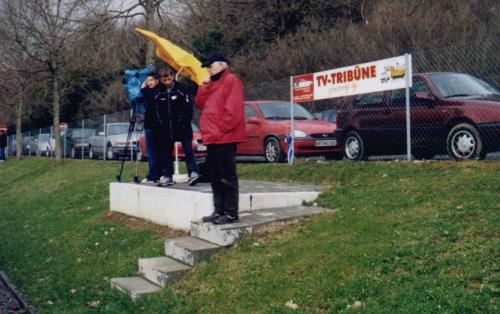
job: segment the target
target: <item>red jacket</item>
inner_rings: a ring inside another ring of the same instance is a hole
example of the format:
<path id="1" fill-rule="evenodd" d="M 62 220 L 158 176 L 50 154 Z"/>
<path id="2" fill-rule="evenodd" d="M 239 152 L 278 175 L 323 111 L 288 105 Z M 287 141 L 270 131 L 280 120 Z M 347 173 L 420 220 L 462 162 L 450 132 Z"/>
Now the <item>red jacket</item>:
<path id="1" fill-rule="evenodd" d="M 244 100 L 243 87 L 240 79 L 227 68 L 219 80 L 207 84 L 198 88 L 195 100 L 196 105 L 201 109 L 200 127 L 203 143 L 204 145 L 213 144 L 236 143 L 246 141 L 246 137 L 244 117 Z"/>

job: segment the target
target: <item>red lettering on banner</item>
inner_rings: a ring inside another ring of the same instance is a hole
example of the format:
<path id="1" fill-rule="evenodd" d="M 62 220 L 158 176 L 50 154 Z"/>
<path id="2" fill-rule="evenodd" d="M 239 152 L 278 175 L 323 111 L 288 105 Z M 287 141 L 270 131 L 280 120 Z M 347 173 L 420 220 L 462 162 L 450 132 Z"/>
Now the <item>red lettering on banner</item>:
<path id="1" fill-rule="evenodd" d="M 362 79 L 370 78 L 370 77 L 369 74 L 370 76 L 369 68 L 365 67 L 363 68 L 362 69 Z"/>
<path id="2" fill-rule="evenodd" d="M 327 75 L 316 76 L 318 86 L 325 85 L 327 84 L 328 79 Z"/>
<path id="3" fill-rule="evenodd" d="M 370 73 L 372 78 L 375 78 L 376 76 L 376 67 L 377 66 L 374 65 L 370 66 Z"/>
<path id="4" fill-rule="evenodd" d="M 336 73 L 337 79 L 337 83 L 343 83 L 342 77 L 342 73 L 341 72 L 337 72 L 339 73 Z"/>
<path id="5" fill-rule="evenodd" d="M 349 83 L 350 82 L 353 81 L 353 71 L 351 70 L 349 70 L 347 74 L 348 78 Z"/>
<path id="6" fill-rule="evenodd" d="M 330 74 L 331 78 L 331 83 L 334 84 L 336 83 L 335 79 L 336 81 L 336 75 L 334 72 Z"/>

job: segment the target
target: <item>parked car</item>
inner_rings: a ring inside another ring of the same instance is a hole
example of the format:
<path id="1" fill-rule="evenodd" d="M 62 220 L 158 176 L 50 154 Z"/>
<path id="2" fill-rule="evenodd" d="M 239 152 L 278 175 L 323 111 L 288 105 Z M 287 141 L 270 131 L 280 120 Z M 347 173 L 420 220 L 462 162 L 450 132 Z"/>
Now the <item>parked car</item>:
<path id="1" fill-rule="evenodd" d="M 66 144 L 64 147 L 64 139 L 63 142 L 63 150 L 66 146 L 65 152 L 65 156 L 68 156 L 72 158 L 76 158 L 87 155 L 89 151 L 89 137 L 96 135 L 96 129 L 92 128 L 86 128 L 84 129 L 78 128 L 67 129 L 65 138 L 66 140 Z"/>
<path id="2" fill-rule="evenodd" d="M 482 159 L 489 152 L 500 150 L 500 93 L 497 88 L 486 82 L 468 74 L 435 72 L 414 74 L 410 100 L 412 154 L 417 159 L 431 159 L 434 155 L 448 153 L 452 159 Z M 351 103 L 337 113 L 337 132 L 346 158 L 353 160 L 362 160 L 372 155 L 406 154 L 406 132 L 405 89 L 356 96 Z"/>
<path id="3" fill-rule="evenodd" d="M 207 147 L 202 144 L 201 134 L 199 129 L 195 123 L 192 123 L 193 135 L 193 139 L 192 144 L 195 157 L 202 157 L 206 156 Z M 144 135 L 139 138 L 138 144 L 139 142 L 139 148 L 136 155 L 136 159 L 143 161 L 147 159 L 147 153 L 145 136 Z M 182 146 L 179 142 L 177 149 L 179 158 L 183 158 L 185 157 Z M 175 146 L 172 155 L 175 156 Z"/>
<path id="4" fill-rule="evenodd" d="M 89 137 L 89 158 L 94 159 L 106 154 L 106 159 L 112 160 L 121 157 L 126 157 L 130 154 L 132 148 L 132 154 L 134 157 L 137 152 L 137 141 L 140 136 L 139 132 L 133 131 L 131 134 L 129 146 L 126 153 L 125 149 L 129 128 L 129 123 L 112 123 L 104 125 L 107 127 L 105 128 L 102 126 L 97 129 L 97 134 Z"/>
<path id="5" fill-rule="evenodd" d="M 339 110 L 333 109 L 328 109 L 314 114 L 318 119 L 331 122 L 334 123 L 336 123 L 336 119 L 337 111 Z"/>
<path id="6" fill-rule="evenodd" d="M 46 157 L 50 157 L 53 152 L 55 148 L 55 142 L 54 138 L 51 137 L 51 134 L 46 133 L 44 134 L 39 134 L 36 139 L 36 155 L 39 156 L 45 155 Z"/>
<path id="7" fill-rule="evenodd" d="M 291 118 L 290 102 L 285 101 L 247 101 L 245 104 L 245 114 L 247 142 L 238 144 L 236 155 L 253 156 L 264 156 L 267 162 L 279 162 L 286 159 L 286 145 L 285 136 L 290 132 Z M 316 119 L 312 114 L 299 104 L 294 104 L 294 137 L 295 141 L 294 150 L 296 156 L 324 156 L 328 159 L 342 159 L 342 150 L 338 145 L 335 132 L 336 128 L 336 124 Z"/>
<path id="8" fill-rule="evenodd" d="M 22 137 L 22 155 L 26 156 L 31 154 L 31 150 L 33 149 L 31 146 L 31 142 L 32 144 L 34 136 L 28 136 L 26 135 Z"/>

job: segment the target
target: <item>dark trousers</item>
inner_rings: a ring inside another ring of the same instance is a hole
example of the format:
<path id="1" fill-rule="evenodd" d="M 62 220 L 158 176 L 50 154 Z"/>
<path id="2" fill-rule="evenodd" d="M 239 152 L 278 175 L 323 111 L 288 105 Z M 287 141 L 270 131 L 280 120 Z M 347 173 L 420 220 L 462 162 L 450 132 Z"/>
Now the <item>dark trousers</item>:
<path id="1" fill-rule="evenodd" d="M 173 173 L 173 162 L 172 153 L 174 142 L 170 140 L 170 135 L 167 131 L 154 129 L 145 129 L 146 145 L 148 159 L 149 173 L 147 179 L 153 181 L 157 181 L 161 176 L 172 177 Z"/>
<path id="2" fill-rule="evenodd" d="M 181 140 L 181 142 L 185 158 L 186 165 L 188 170 L 188 174 L 190 174 L 194 172 L 199 173 L 198 167 L 196 161 L 194 154 L 192 143 L 192 139 Z"/>
<path id="3" fill-rule="evenodd" d="M 5 160 L 5 149 L 4 147 L 0 147 L 0 160 Z"/>
<path id="4" fill-rule="evenodd" d="M 236 143 L 228 143 L 226 144 L 209 144 L 207 150 L 207 163 L 209 176 L 211 180 L 211 184 L 213 195 L 215 212 L 216 212 L 222 215 L 227 214 L 238 218 L 239 189 L 236 168 L 236 161 L 235 157 L 236 147 Z"/>

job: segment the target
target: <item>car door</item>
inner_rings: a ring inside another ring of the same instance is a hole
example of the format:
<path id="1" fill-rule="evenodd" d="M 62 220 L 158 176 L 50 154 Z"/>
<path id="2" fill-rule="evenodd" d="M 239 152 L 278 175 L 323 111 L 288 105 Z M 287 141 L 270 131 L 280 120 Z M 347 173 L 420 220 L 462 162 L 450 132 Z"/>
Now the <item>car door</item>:
<path id="1" fill-rule="evenodd" d="M 354 126 L 358 129 L 368 151 L 373 153 L 383 152 L 392 147 L 390 131 L 391 123 L 390 118 L 391 108 L 388 107 L 386 101 L 386 96 L 384 92 L 378 92 L 376 93 L 364 94 L 356 96 L 354 110 L 352 113 L 352 121 L 355 121 Z"/>
<path id="2" fill-rule="evenodd" d="M 411 141 L 412 149 L 430 151 L 434 150 L 429 145 L 439 137 L 443 137 L 438 134 L 444 134 L 444 123 L 438 110 L 435 97 L 432 94 L 424 79 L 420 77 L 413 77 L 413 83 L 410 92 L 410 115 Z M 398 146 L 402 147 L 401 151 L 405 152 L 407 143 L 406 128 L 406 92 L 404 88 L 399 90 L 394 90 L 390 92 L 389 102 L 394 109 L 392 113 L 392 118 L 396 132 L 394 139 Z M 419 92 L 428 96 L 424 98 L 420 98 L 416 96 Z"/>

